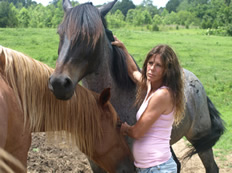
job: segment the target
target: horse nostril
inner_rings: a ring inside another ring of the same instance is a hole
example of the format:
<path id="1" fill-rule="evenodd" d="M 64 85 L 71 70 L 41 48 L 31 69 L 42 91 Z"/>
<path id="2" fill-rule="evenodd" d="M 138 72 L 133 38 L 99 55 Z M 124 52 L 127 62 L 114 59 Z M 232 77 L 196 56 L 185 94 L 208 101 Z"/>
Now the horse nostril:
<path id="1" fill-rule="evenodd" d="M 65 78 L 64 84 L 64 88 L 69 88 L 72 84 L 72 82 L 70 78 Z"/>

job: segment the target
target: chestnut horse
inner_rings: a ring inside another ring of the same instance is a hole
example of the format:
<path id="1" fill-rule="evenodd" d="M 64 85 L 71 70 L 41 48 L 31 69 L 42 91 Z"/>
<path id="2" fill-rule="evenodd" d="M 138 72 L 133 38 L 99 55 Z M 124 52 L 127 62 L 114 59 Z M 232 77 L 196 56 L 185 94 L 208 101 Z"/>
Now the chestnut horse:
<path id="1" fill-rule="evenodd" d="M 90 3 L 81 4 L 74 7 L 73 8 L 69 0 L 63 0 L 63 8 L 65 12 L 64 18 L 58 29 L 60 40 L 58 52 L 58 57 L 55 70 L 49 81 L 49 86 L 51 90 L 58 99 L 66 100 L 71 98 L 75 90 L 77 83 L 82 80 L 83 85 L 95 92 L 100 92 L 103 88 L 112 87 L 112 93 L 111 102 L 118 113 L 121 120 L 126 122 L 132 126 L 136 121 L 135 117 L 137 110 L 133 105 L 135 101 L 136 91 L 136 85 L 130 79 L 127 71 L 126 60 L 124 52 L 119 48 L 111 45 L 111 42 L 114 41 L 113 34 L 106 28 L 104 17 L 115 4 L 116 0 L 108 3 L 98 9 Z M 219 113 L 208 97 L 201 82 L 194 74 L 189 71 L 184 69 L 185 83 L 185 95 L 187 99 L 185 113 L 185 117 L 178 127 L 173 127 L 170 144 L 174 144 L 184 136 L 193 146 L 192 150 L 187 154 L 190 157 L 197 152 L 207 172 L 212 173 L 217 173 L 219 169 L 214 159 L 212 148 L 224 132 L 224 125 Z M 130 147 L 132 142 L 129 137 L 128 143 Z"/>
<path id="2" fill-rule="evenodd" d="M 120 133 L 117 123 L 118 118 L 113 106 L 109 103 L 110 95 L 110 89 L 104 89 L 100 95 L 77 85 L 75 96 L 68 101 L 57 100 L 47 87 L 47 82 L 49 77 L 53 71 L 53 69 L 42 63 L 14 50 L 0 46 L 0 62 L 1 66 L 0 71 L 0 87 L 0 116 L 1 120 L 0 133 L 0 137 L 1 147 L 5 149 L 20 161 L 23 160 L 22 164 L 26 167 L 25 159 L 31 143 L 31 132 L 48 132 L 60 131 L 67 139 L 71 143 L 75 145 L 85 154 L 99 166 L 105 170 L 113 173 L 120 169 L 119 165 L 130 163 L 133 158 L 124 138 Z M 25 148 L 22 142 L 17 142 L 24 136 Z M 15 151 L 21 151 L 20 154 L 13 152 Z"/>

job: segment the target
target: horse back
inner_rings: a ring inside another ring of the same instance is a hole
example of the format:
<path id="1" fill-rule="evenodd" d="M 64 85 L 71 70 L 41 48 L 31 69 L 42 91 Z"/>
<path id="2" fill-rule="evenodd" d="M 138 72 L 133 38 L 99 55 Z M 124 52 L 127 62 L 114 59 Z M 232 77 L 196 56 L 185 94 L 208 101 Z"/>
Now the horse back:
<path id="1" fill-rule="evenodd" d="M 185 89 L 186 105 L 185 116 L 189 117 L 189 120 L 193 123 L 189 125 L 191 127 L 188 135 L 192 137 L 197 135 L 198 137 L 203 136 L 207 133 L 211 126 L 211 120 L 208 107 L 207 96 L 204 88 L 202 84 L 198 78 L 191 72 L 185 69 L 184 68 L 185 84 Z"/>

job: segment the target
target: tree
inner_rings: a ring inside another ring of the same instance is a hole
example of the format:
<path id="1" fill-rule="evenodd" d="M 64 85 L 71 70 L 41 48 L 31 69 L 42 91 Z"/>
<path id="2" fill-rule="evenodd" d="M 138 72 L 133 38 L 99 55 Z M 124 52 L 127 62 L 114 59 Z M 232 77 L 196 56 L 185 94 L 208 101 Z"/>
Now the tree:
<path id="1" fill-rule="evenodd" d="M 143 10 L 141 11 L 147 10 L 150 14 L 153 19 L 154 15 L 159 14 L 159 12 L 156 6 L 153 5 L 153 1 L 151 0 L 143 0 L 142 3 L 136 8 L 141 10 Z"/>
<path id="2" fill-rule="evenodd" d="M 134 17 L 133 18 L 133 24 L 136 25 L 140 25 L 140 26 L 142 25 L 151 24 L 152 20 L 152 18 L 148 10 L 135 9 L 133 13 Z"/>
<path id="3" fill-rule="evenodd" d="M 131 9 L 129 10 L 128 10 L 126 18 L 126 22 L 131 23 L 129 24 L 133 24 L 134 18 L 136 14 L 136 10 L 135 9 Z"/>
<path id="4" fill-rule="evenodd" d="M 116 12 L 112 14 L 113 13 L 108 13 L 106 17 L 106 18 L 109 28 L 117 28 L 125 26 L 124 18 L 125 18 L 121 11 L 119 10 L 116 11 Z"/>
<path id="5" fill-rule="evenodd" d="M 166 8 L 161 12 L 161 16 L 164 17 L 168 15 L 169 13 Z"/>
<path id="6" fill-rule="evenodd" d="M 59 0 L 53 0 L 49 3 L 53 4 L 57 9 L 58 5 Z"/>
<path id="7" fill-rule="evenodd" d="M 29 26 L 35 28 L 39 27 L 40 28 L 46 27 L 50 26 L 51 28 L 51 23 L 50 21 L 50 25 L 48 25 L 46 20 L 49 19 L 51 21 L 50 11 L 45 7 L 41 4 L 39 4 L 35 6 L 32 6 L 28 9 L 30 16 Z"/>
<path id="8" fill-rule="evenodd" d="M 21 27 L 28 27 L 30 18 L 29 14 L 27 9 L 23 7 L 20 11 L 18 15 L 19 25 Z"/>
<path id="9" fill-rule="evenodd" d="M 153 18 L 152 20 L 154 24 L 158 25 L 162 24 L 162 22 L 161 15 L 160 17 L 157 13 Z"/>
<path id="10" fill-rule="evenodd" d="M 34 5 L 37 3 L 31 0 L 4 0 L 7 1 L 10 3 L 11 3 L 15 4 L 13 5 L 19 8 L 20 7 L 28 7 L 34 4 Z"/>
<path id="11" fill-rule="evenodd" d="M 55 6 L 52 4 L 51 4 L 47 6 L 46 9 L 46 16 L 44 16 L 44 23 L 45 27 L 52 27 L 52 19 L 54 15 L 55 10 Z M 62 16 L 61 21 L 63 17 L 64 16 Z"/>
<path id="12" fill-rule="evenodd" d="M 152 20 L 152 16 L 150 14 L 148 10 L 146 10 L 142 12 L 143 18 L 142 24 L 146 24 L 144 25 L 148 24 L 151 24 Z"/>
<path id="13" fill-rule="evenodd" d="M 199 22 L 197 18 L 192 13 L 188 11 L 179 11 L 177 14 L 177 18 L 176 23 L 180 25 L 184 25 L 188 27 L 189 25 L 193 24 L 197 25 L 195 24 L 199 24 Z"/>
<path id="14" fill-rule="evenodd" d="M 17 16 L 17 10 L 12 2 L 10 5 L 8 2 L 4 1 L 2 2 L 0 2 L 0 27 L 16 27 L 18 23 Z"/>
<path id="15" fill-rule="evenodd" d="M 135 9 L 135 6 L 131 0 L 122 0 L 122 2 L 118 1 L 114 6 L 111 11 L 113 12 L 111 13 L 114 13 L 118 10 L 120 10 L 124 16 L 126 16 L 128 11 L 131 9 Z"/>
<path id="16" fill-rule="evenodd" d="M 176 10 L 179 11 L 189 11 L 189 10 L 191 6 L 188 1 L 190 0 L 182 0 L 180 4 L 179 5 Z"/>
<path id="17" fill-rule="evenodd" d="M 164 24 L 168 25 L 173 24 L 178 24 L 178 20 L 177 13 L 173 11 L 171 13 L 166 16 L 165 15 L 163 22 L 164 20 Z"/>
<path id="18" fill-rule="evenodd" d="M 18 25 L 18 18 L 17 20 L 18 11 L 12 2 L 9 6 L 8 17 L 8 21 L 7 26 L 10 27 L 17 27 Z"/>
<path id="19" fill-rule="evenodd" d="M 61 22 L 63 18 L 64 14 L 64 13 L 62 5 L 62 0 L 59 0 L 57 4 L 57 7 L 54 12 L 54 16 L 53 16 L 51 21 L 52 27 L 57 27 Z"/>
<path id="20" fill-rule="evenodd" d="M 181 1 L 182 0 L 169 0 L 167 4 L 166 3 L 166 8 L 169 12 L 170 14 L 173 10 L 173 12 L 177 12 L 177 9 Z"/>
<path id="21" fill-rule="evenodd" d="M 225 3 L 228 7 L 231 3 L 231 0 L 225 0 Z"/>
<path id="22" fill-rule="evenodd" d="M 9 7 L 9 3 L 4 1 L 0 3 L 0 27 L 6 27 L 7 25 L 8 15 Z"/>
<path id="23" fill-rule="evenodd" d="M 210 16 L 208 16 L 207 14 L 203 16 L 203 20 L 202 21 L 201 26 L 203 29 L 212 28 L 213 20 L 214 19 Z"/>

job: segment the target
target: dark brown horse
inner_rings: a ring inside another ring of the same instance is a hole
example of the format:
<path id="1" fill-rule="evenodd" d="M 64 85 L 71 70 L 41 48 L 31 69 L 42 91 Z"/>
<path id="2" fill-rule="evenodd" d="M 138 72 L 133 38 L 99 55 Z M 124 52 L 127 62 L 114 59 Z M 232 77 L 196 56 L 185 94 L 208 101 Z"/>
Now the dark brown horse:
<path id="1" fill-rule="evenodd" d="M 119 169 L 121 164 L 127 164 L 133 160 L 130 150 L 125 141 L 124 137 L 120 134 L 119 129 L 116 125 L 118 118 L 113 106 L 109 103 L 110 95 L 110 89 L 105 89 L 99 94 L 88 90 L 78 85 L 74 97 L 68 101 L 57 100 L 47 87 L 47 81 L 53 70 L 46 65 L 40 62 L 26 56 L 19 52 L 6 48 L 0 46 L 0 104 L 0 117 L 1 121 L 0 132 L 0 140 L 1 146 L 19 160 L 26 166 L 27 153 L 31 143 L 31 132 L 47 132 L 60 131 L 71 143 L 75 145 L 92 160 L 99 166 L 106 171 L 114 173 Z"/>
<path id="2" fill-rule="evenodd" d="M 49 87 L 56 97 L 60 99 L 66 100 L 71 98 L 75 90 L 77 83 L 81 80 L 85 87 L 96 92 L 100 92 L 103 88 L 112 87 L 112 93 L 111 102 L 120 116 L 120 120 L 128 122 L 128 124 L 135 124 L 135 117 L 137 110 L 133 105 L 135 100 L 136 90 L 136 86 L 130 79 L 127 72 L 126 60 L 123 51 L 116 47 L 112 47 L 113 35 L 106 27 L 104 17 L 114 5 L 116 1 L 111 2 L 98 9 L 90 3 L 82 4 L 72 8 L 70 0 L 63 0 L 63 6 L 65 13 L 63 21 L 58 28 L 58 32 L 60 36 L 60 40 L 58 52 L 58 57 L 55 70 L 49 81 Z M 188 70 L 184 70 L 185 80 L 185 93 L 187 100 L 185 113 L 185 117 L 178 127 L 173 128 L 171 139 L 171 144 L 174 144 L 184 136 L 189 140 L 193 147 L 188 156 L 191 156 L 197 152 L 201 159 L 207 172 L 212 173 L 217 173 L 219 169 L 214 159 L 212 148 L 224 131 L 224 125 L 219 113 L 205 93 L 204 87 L 196 76 Z M 128 144 L 131 146 L 132 141 L 128 138 Z M 125 168 L 128 165 L 121 165 Z"/>

